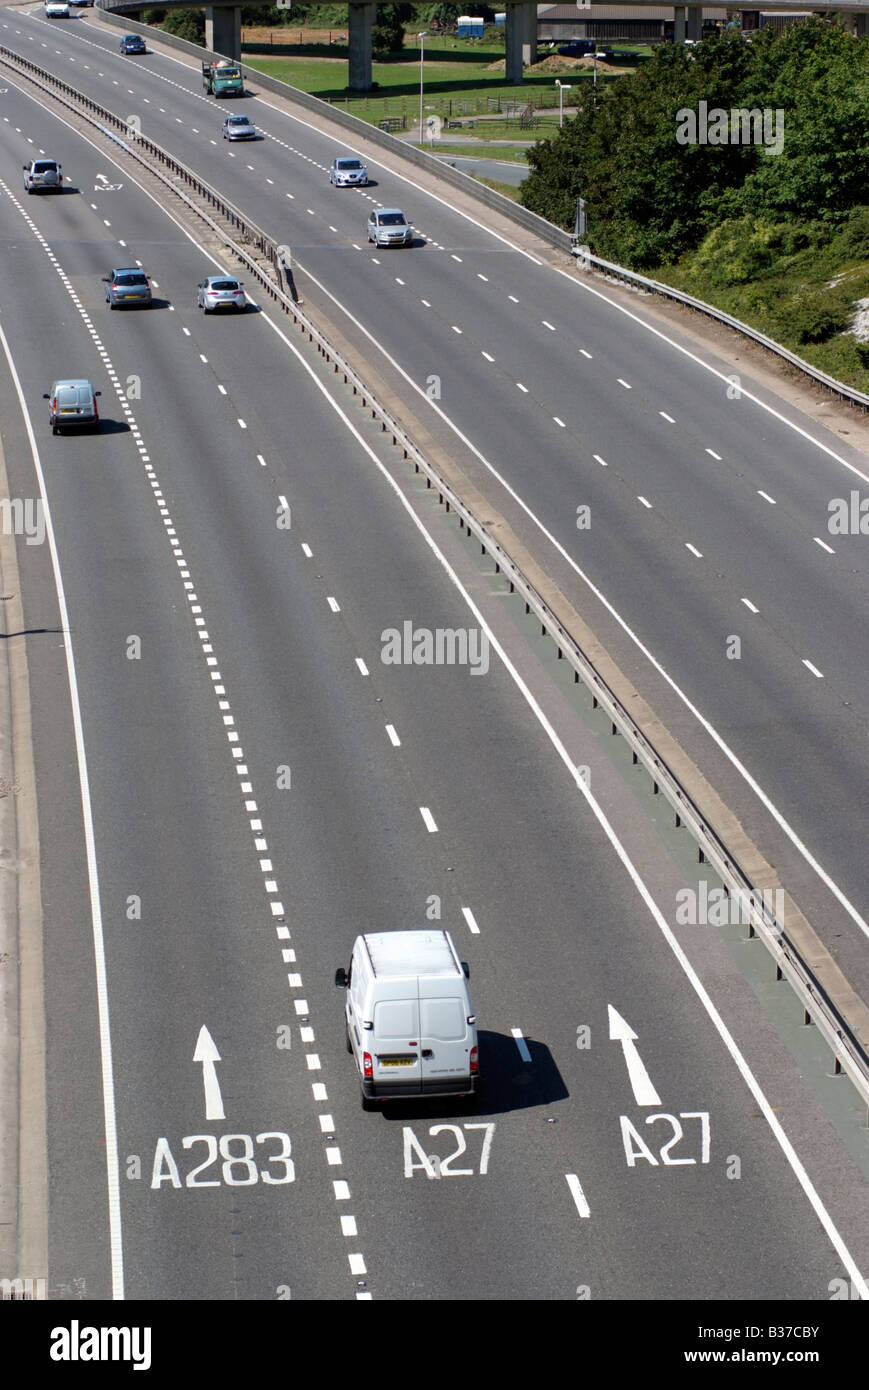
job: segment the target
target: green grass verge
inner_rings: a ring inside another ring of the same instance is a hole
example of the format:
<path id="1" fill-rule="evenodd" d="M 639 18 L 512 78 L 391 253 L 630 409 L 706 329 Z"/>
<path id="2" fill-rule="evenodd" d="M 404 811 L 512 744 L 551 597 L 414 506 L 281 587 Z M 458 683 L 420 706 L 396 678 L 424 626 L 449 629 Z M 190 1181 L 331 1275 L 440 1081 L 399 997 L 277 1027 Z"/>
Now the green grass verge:
<path id="1" fill-rule="evenodd" d="M 506 84 L 503 71 L 489 72 L 485 62 L 430 61 L 427 47 L 424 82 L 424 112 L 463 121 L 489 115 L 503 117 L 497 124 L 498 138 L 525 137 L 517 115 L 507 118 L 504 108 L 508 102 L 540 108 L 539 123 L 526 131 L 529 139 L 541 138 L 557 127 L 557 92 L 552 75 L 528 76 L 520 87 Z M 371 78 L 379 86 L 367 96 L 348 93 L 346 57 L 322 59 L 245 55 L 244 61 L 253 68 L 336 105 L 373 124 L 389 117 L 404 117 L 409 129 L 419 118 L 419 62 L 374 63 Z M 495 131 L 486 132 L 495 139 Z"/>
<path id="2" fill-rule="evenodd" d="M 705 300 L 763 333 L 829 375 L 869 395 L 869 344 L 860 345 L 847 329 L 854 302 L 869 297 L 869 261 L 853 235 L 841 231 L 825 244 L 808 246 L 792 254 L 780 254 L 766 272 L 736 284 L 709 283 L 708 260 L 700 249 L 677 265 L 646 272 L 658 280 Z M 839 317 L 839 328 L 820 342 L 805 341 L 805 328 L 818 324 L 818 312 L 829 311 Z M 869 232 L 869 210 L 863 215 Z"/>

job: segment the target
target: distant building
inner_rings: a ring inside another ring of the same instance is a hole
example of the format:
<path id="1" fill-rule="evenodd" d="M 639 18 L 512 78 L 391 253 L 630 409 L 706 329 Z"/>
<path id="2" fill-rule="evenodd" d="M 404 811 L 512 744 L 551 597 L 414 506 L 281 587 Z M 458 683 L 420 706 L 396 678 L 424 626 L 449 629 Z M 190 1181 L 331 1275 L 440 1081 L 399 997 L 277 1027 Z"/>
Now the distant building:
<path id="1" fill-rule="evenodd" d="M 576 4 L 538 5 L 538 42 L 565 43 L 572 39 L 623 40 L 638 42 L 660 41 L 674 38 L 674 6 L 616 6 L 592 3 L 590 7 L 579 8 Z M 702 9 L 704 34 L 713 34 L 724 28 L 727 21 L 728 10 L 724 8 L 707 8 Z"/>

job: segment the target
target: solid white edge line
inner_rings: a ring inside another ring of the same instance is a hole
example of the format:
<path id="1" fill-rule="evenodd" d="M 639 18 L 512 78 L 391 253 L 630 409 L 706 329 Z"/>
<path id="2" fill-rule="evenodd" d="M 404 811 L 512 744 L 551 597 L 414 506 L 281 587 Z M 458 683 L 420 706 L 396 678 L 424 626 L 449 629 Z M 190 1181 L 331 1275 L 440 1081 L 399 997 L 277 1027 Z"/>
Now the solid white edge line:
<path id="1" fill-rule="evenodd" d="M 439 416 L 527 516 L 554 549 L 617 623 L 733 766 L 780 828 L 868 940 L 869 925 L 809 849 L 752 774 L 737 756 L 723 737 L 683 690 L 609 600 L 502 474 L 435 401 L 425 395 L 424 391 L 364 325 L 308 270 L 303 271 L 308 277 L 357 328 L 386 359 L 398 374 Z M 669 343 L 726 382 L 727 378 L 655 329 L 650 329 L 657 337 Z M 844 460 L 796 426 L 791 427 L 843 464 Z M 621 305 L 613 305 L 645 328 L 643 322 Z M 759 404 L 785 423 L 790 424 L 758 400 Z M 589 287 L 584 287 L 610 303 L 605 296 Z M 594 458 L 604 467 L 607 462 L 595 453 Z M 757 400 L 744 390 L 742 394 Z M 845 464 L 862 477 L 859 471 Z"/>
<path id="2" fill-rule="evenodd" d="M 476 619 L 582 795 L 597 819 L 637 891 L 657 925 L 751 1093 L 818 1219 L 862 1299 L 869 1300 L 869 1288 L 812 1183 L 801 1161 L 709 995 L 681 948 L 645 884 L 581 775 L 577 772 L 566 749 L 535 698 L 515 668 L 481 612 L 397 483 L 307 361 L 264 309 L 260 316 L 292 352 L 326 400 L 393 491 L 398 501 Z"/>
<path id="3" fill-rule="evenodd" d="M 37 444 L 25 398 L 5 333 L 0 324 L 0 340 L 20 405 L 43 503 L 45 525 L 55 582 L 64 641 L 81 797 L 93 935 L 99 1027 L 107 1176 L 112 1294 L 114 1300 L 124 1300 L 124 1277 L 117 1132 L 105 951 L 92 809 L 80 703 L 73 651 L 72 634 L 46 486 Z"/>

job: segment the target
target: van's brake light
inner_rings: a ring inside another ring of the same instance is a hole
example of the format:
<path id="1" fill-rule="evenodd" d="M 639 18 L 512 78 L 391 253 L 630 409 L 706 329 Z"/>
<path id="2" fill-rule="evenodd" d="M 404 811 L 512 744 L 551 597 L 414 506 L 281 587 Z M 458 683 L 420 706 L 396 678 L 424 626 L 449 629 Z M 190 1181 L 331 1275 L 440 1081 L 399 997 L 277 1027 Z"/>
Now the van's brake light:
<path id="1" fill-rule="evenodd" d="M 476 1074 L 478 1071 L 478 1047 L 474 1046 L 471 1050 L 470 1055 L 470 1070 L 471 1074 Z"/>
<path id="2" fill-rule="evenodd" d="M 364 1052 L 363 1055 L 363 1074 L 368 1079 L 373 1079 L 373 1066 L 371 1054 Z"/>

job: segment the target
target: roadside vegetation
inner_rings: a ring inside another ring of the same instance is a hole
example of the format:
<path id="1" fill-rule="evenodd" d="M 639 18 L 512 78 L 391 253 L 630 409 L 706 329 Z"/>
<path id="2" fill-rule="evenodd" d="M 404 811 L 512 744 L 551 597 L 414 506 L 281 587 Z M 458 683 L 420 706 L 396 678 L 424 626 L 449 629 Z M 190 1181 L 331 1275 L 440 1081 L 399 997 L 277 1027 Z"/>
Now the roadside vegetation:
<path id="1" fill-rule="evenodd" d="M 820 18 L 775 33 L 763 29 L 750 43 L 736 34 L 705 42 L 690 52 L 674 46 L 662 47 L 642 70 L 617 82 L 581 109 L 549 142 L 535 144 L 527 156 L 532 169 L 521 190 L 521 202 L 554 222 L 572 230 L 577 196 L 586 200 L 588 244 L 594 253 L 664 281 L 715 304 L 755 326 L 831 374 L 869 389 L 869 43 Z M 767 153 L 763 144 L 677 143 L 678 112 L 697 111 L 702 100 L 712 109 L 764 109 L 781 114 L 781 153 Z"/>

